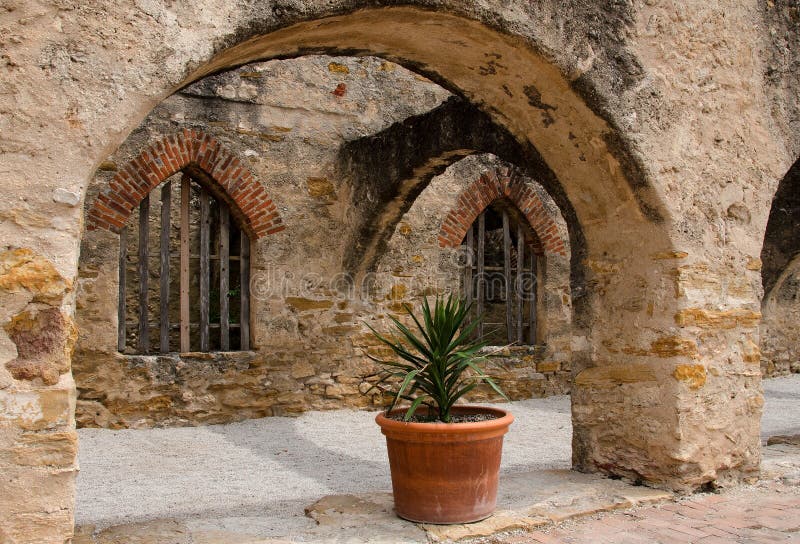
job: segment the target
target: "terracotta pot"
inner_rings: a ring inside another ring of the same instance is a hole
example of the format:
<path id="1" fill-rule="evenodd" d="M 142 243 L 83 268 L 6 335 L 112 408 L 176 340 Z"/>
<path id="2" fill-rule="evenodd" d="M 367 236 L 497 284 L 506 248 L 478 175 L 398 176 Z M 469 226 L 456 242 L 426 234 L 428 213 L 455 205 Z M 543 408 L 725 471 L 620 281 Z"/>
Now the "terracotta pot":
<path id="1" fill-rule="evenodd" d="M 411 521 L 439 524 L 467 523 L 486 519 L 495 509 L 503 438 L 514 418 L 510 413 L 500 409 L 476 406 L 460 406 L 453 409 L 453 413 L 490 413 L 499 416 L 494 420 L 466 423 L 410 423 L 389 419 L 383 412 L 377 415 L 376 420 L 386 438 L 391 472 L 395 509 L 398 516 Z M 404 409 L 397 409 L 394 413 L 404 413 Z"/>

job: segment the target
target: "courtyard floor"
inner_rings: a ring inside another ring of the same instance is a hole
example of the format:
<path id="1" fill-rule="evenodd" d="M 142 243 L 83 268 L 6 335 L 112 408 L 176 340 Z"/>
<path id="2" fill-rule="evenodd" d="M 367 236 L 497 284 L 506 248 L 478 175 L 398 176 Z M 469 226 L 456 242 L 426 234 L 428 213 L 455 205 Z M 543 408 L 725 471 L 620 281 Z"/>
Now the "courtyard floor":
<path id="1" fill-rule="evenodd" d="M 185 535 L 189 542 L 271 542 L 300 541 L 363 542 L 366 528 L 372 542 L 421 542 L 505 532 L 485 542 L 718 542 L 714 540 L 620 540 L 627 532 L 644 530 L 639 515 L 676 525 L 675 514 L 694 520 L 683 512 L 664 513 L 677 504 L 639 507 L 631 513 L 606 514 L 600 520 L 586 519 L 543 530 L 534 518 L 551 523 L 573 516 L 649 503 L 670 498 L 659 492 L 570 471 L 570 417 L 568 396 L 516 402 L 510 407 L 517 418 L 505 441 L 499 508 L 503 514 L 482 527 L 470 526 L 471 533 L 423 531 L 418 526 L 391 517 L 390 483 L 383 438 L 373 420 L 373 413 L 349 411 L 307 413 L 297 418 L 269 418 L 233 424 L 201 427 L 113 431 L 101 429 L 79 430 L 81 471 L 78 480 L 76 521 L 80 528 L 76 542 L 185 542 L 174 535 Z M 791 475 L 800 467 L 795 448 L 779 448 L 772 465 L 785 467 L 757 486 L 743 486 L 722 495 L 697 495 L 691 500 L 710 501 L 707 515 L 727 517 L 729 509 L 743 513 L 750 500 L 762 500 L 772 518 L 781 518 L 776 512 L 785 510 L 790 519 L 800 519 L 797 481 Z M 761 437 L 800 434 L 800 375 L 764 381 L 766 402 Z M 610 540 L 595 539 L 593 535 L 603 527 L 604 520 L 628 528 L 608 533 Z M 521 508 L 536 505 L 538 518 L 516 516 Z M 153 535 L 162 532 L 165 540 L 132 538 L 137 531 Z M 383 528 L 369 527 L 361 513 L 369 511 L 369 521 L 382 520 Z M 765 533 L 740 537 L 751 538 L 771 537 Z M 702 537 L 727 538 L 710 532 Z M 786 533 L 787 538 L 798 538 L 799 533 Z M 523 528 L 525 535 L 513 534 Z"/>

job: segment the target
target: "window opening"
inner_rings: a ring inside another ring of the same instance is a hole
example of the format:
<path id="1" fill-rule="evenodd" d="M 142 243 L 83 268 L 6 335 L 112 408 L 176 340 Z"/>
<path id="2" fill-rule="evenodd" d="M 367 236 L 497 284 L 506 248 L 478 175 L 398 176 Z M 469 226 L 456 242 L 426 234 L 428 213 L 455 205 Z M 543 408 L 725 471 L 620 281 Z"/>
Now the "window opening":
<path id="1" fill-rule="evenodd" d="M 534 345 L 537 340 L 538 271 L 542 269 L 540 260 L 544 258 L 534 249 L 541 247 L 535 234 L 519 212 L 510 204 L 500 201 L 486 208 L 476 219 L 467 232 L 462 245 L 465 257 L 462 279 L 466 301 L 474 303 L 475 315 L 484 315 L 477 331 L 478 336 L 483 337 L 491 344 L 517 343 Z"/>
<path id="2" fill-rule="evenodd" d="M 227 203 L 216 198 L 186 173 L 168 179 L 145 196 L 120 233 L 119 267 L 118 350 L 125 353 L 146 354 L 171 352 L 248 350 L 250 346 L 249 312 L 250 241 L 233 216 Z"/>

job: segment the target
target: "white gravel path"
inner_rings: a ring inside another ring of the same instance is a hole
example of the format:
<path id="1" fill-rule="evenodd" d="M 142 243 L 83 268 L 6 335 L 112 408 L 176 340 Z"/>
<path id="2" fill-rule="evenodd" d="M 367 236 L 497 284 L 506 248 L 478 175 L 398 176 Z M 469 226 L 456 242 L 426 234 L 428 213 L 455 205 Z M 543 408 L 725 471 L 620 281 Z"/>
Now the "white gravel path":
<path id="1" fill-rule="evenodd" d="M 788 376 L 763 380 L 765 403 L 762 419 L 761 436 L 764 441 L 770 436 L 779 435 L 791 435 L 800 434 L 800 374 L 793 374 Z"/>
<path id="2" fill-rule="evenodd" d="M 268 418 L 232 424 L 200 427 L 136 430 L 80 429 L 79 434 L 81 471 L 77 483 L 76 523 L 95 523 L 98 527 L 168 517 L 195 520 L 196 524 L 223 529 L 245 524 L 263 536 L 285 534 L 288 529 L 298 529 L 309 523 L 301 509 L 325 495 L 391 490 L 384 441 L 371 412 L 338 411 L 334 412 L 310 412 L 296 418 Z M 570 467 L 571 429 L 569 396 L 514 402 L 510 408 L 517 419 L 506 437 L 502 469 L 506 473 Z M 762 435 L 800 433 L 800 375 L 764 381 L 766 401 Z"/>

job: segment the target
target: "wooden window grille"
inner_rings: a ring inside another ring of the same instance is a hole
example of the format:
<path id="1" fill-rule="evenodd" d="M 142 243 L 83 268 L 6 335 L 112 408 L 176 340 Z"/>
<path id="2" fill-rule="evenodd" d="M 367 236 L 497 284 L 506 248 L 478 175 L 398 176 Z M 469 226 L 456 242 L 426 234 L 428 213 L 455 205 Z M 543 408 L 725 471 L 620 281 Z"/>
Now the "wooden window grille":
<path id="1" fill-rule="evenodd" d="M 477 329 L 477 335 L 484 338 L 491 344 L 513 343 L 534 345 L 537 341 L 537 313 L 539 281 L 538 274 L 543 269 L 541 252 L 537 237 L 522 216 L 513 206 L 501 201 L 493 204 L 480 214 L 468 231 L 462 244 L 465 254 L 462 281 L 464 296 L 467 301 L 473 303 L 475 314 L 484 316 Z"/>
<path id="2" fill-rule="evenodd" d="M 146 196 L 120 233 L 118 327 L 118 348 L 120 352 L 142 354 L 199 351 L 250 350 L 249 301 L 250 243 L 248 235 L 240 228 L 225 202 L 216 198 L 187 174 L 168 179 Z"/>

